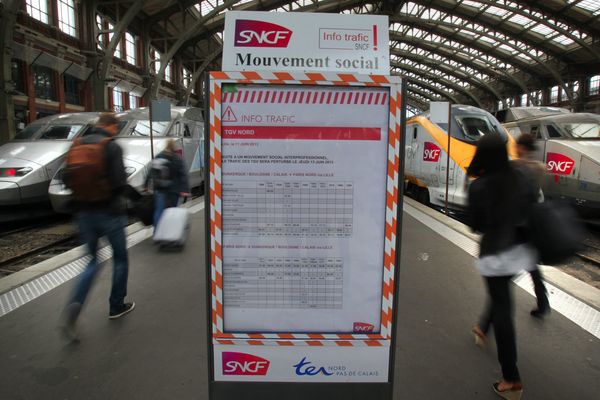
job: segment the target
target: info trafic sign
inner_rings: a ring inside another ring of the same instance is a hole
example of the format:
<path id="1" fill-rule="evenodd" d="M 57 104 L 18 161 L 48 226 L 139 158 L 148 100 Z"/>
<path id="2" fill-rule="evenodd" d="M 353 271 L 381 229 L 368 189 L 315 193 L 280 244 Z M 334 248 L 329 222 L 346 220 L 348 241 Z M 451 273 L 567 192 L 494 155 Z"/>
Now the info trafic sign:
<path id="1" fill-rule="evenodd" d="M 223 71 L 246 71 L 250 70 L 273 71 L 333 71 L 389 75 L 389 49 L 388 20 L 387 16 L 310 13 L 285 13 L 228 11 L 226 15 L 222 67 Z"/>

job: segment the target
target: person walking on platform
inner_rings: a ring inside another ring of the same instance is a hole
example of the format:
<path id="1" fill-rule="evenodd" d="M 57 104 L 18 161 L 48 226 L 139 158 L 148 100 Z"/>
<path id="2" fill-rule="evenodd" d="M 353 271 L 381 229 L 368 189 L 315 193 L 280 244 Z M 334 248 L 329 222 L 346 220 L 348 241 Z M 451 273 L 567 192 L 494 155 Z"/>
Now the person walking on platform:
<path id="1" fill-rule="evenodd" d="M 523 134 L 517 138 L 517 151 L 518 159 L 513 162 L 515 166 L 525 177 L 539 195 L 537 200 L 543 201 L 542 185 L 546 175 L 546 168 L 544 164 L 534 159 L 533 154 L 536 149 L 535 138 L 532 134 Z M 533 317 L 542 318 L 550 312 L 550 307 L 546 289 L 541 272 L 537 265 L 529 272 L 532 280 L 537 301 L 537 308 L 533 309 L 530 313 Z"/>
<path id="2" fill-rule="evenodd" d="M 499 362 L 501 366 L 503 379 L 493 384 L 493 390 L 501 397 L 507 399 L 520 399 L 523 389 L 517 363 L 517 351 L 513 312 L 513 301 L 511 291 L 511 277 L 523 270 L 531 270 L 536 263 L 535 252 L 527 243 L 527 236 L 524 228 L 529 209 L 535 203 L 537 195 L 509 161 L 505 138 L 499 135 L 489 133 L 479 140 L 474 158 L 468 170 L 468 175 L 476 177 L 469 187 L 469 210 L 472 216 L 471 225 L 473 229 L 482 233 L 479 258 L 476 263 L 480 273 L 484 279 L 487 291 L 490 317 L 496 342 Z"/>
<path id="3" fill-rule="evenodd" d="M 76 219 L 82 239 L 91 258 L 80 277 L 63 313 L 62 329 L 65 334 L 72 339 L 77 339 L 76 323 L 98 270 L 98 262 L 97 251 L 100 238 L 105 235 L 113 251 L 113 264 L 112 287 L 109 299 L 109 319 L 116 319 L 134 310 L 135 302 L 124 302 L 127 293 L 128 271 L 128 258 L 126 246 L 125 227 L 127 221 L 125 201 L 123 197 L 127 192 L 126 174 L 120 146 L 112 139 L 119 131 L 119 119 L 112 113 L 102 113 L 99 118 L 93 131 L 88 135 L 75 141 L 68 153 L 64 177 L 65 185 L 73 191 L 72 200 L 73 206 L 77 213 Z"/>
<path id="4" fill-rule="evenodd" d="M 189 196 L 189 186 L 188 177 L 183 159 L 177 152 L 177 146 L 174 139 L 169 139 L 165 149 L 156 156 L 152 163 L 151 170 L 146 181 L 146 190 L 151 182 L 154 194 L 154 216 L 153 221 L 155 230 L 164 210 L 169 207 L 177 207 L 180 197 L 185 197 Z"/>

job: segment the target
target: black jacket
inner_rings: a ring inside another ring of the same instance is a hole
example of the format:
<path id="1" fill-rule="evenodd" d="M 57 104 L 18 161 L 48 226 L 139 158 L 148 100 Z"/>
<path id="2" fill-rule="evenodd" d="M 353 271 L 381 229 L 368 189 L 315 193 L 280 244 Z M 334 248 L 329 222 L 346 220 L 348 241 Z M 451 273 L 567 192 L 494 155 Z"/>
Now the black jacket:
<path id="1" fill-rule="evenodd" d="M 527 221 L 531 208 L 536 201 L 538 192 L 519 171 L 511 166 L 507 171 L 484 175 L 472 182 L 469 188 L 469 208 L 471 220 L 470 224 L 473 229 L 482 233 L 480 248 L 480 257 L 500 252 L 516 244 L 528 242 Z"/>
<path id="2" fill-rule="evenodd" d="M 109 200 L 97 202 L 79 202 L 73 201 L 71 205 L 75 211 L 85 210 L 89 211 L 94 210 L 105 212 L 123 213 L 126 209 L 126 203 L 123 197 L 129 187 L 127 184 L 127 177 L 123 161 L 123 153 L 121 148 L 113 139 L 107 143 L 105 150 L 105 164 L 111 186 L 111 196 Z M 90 134 L 81 138 L 81 142 L 85 144 L 96 143 L 111 135 L 109 133 L 99 128 L 93 128 Z M 66 186 L 69 187 L 69 181 L 68 170 L 65 169 L 65 174 L 63 178 Z"/>

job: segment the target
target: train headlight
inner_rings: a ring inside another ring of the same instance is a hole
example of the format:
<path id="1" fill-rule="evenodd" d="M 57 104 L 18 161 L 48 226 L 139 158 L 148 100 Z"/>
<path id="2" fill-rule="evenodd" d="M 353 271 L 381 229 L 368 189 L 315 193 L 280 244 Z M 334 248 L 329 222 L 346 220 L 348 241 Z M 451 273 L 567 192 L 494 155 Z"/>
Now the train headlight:
<path id="1" fill-rule="evenodd" d="M 23 167 L 19 168 L 0 168 L 0 177 L 21 177 L 26 175 L 32 171 L 33 169 L 30 167 Z"/>

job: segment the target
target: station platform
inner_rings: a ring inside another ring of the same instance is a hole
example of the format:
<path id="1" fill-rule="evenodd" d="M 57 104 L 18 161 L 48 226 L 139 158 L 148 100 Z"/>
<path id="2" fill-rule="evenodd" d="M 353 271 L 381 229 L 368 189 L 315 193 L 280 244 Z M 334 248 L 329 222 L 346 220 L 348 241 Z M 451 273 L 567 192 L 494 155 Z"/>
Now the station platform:
<path id="1" fill-rule="evenodd" d="M 204 208 L 200 202 L 191 206 L 193 217 L 191 236 L 182 252 L 158 252 L 150 240 L 151 230 L 137 225 L 129 228 L 130 275 L 127 299 L 137 302 L 135 311 L 120 319 L 108 320 L 108 301 L 111 268 L 104 268 L 97 280 L 79 322 L 80 342 L 66 342 L 57 329 L 61 311 L 78 273 L 84 267 L 83 248 L 76 249 L 0 281 L 0 399 L 208 399 Z M 476 347 L 469 331 L 484 306 L 485 292 L 482 280 L 473 264 L 477 251 L 476 237 L 463 225 L 409 199 L 405 198 L 398 298 L 394 399 L 497 399 L 490 386 L 501 377 L 493 340 L 484 348 Z M 516 278 L 514 290 L 520 370 L 525 387 L 523 399 L 559 400 L 596 400 L 600 390 L 600 291 L 552 268 L 545 268 L 553 311 L 543 322 L 533 318 L 528 313 L 535 303 L 527 274 Z M 103 260 L 111 258 L 108 250 L 101 250 Z"/>

